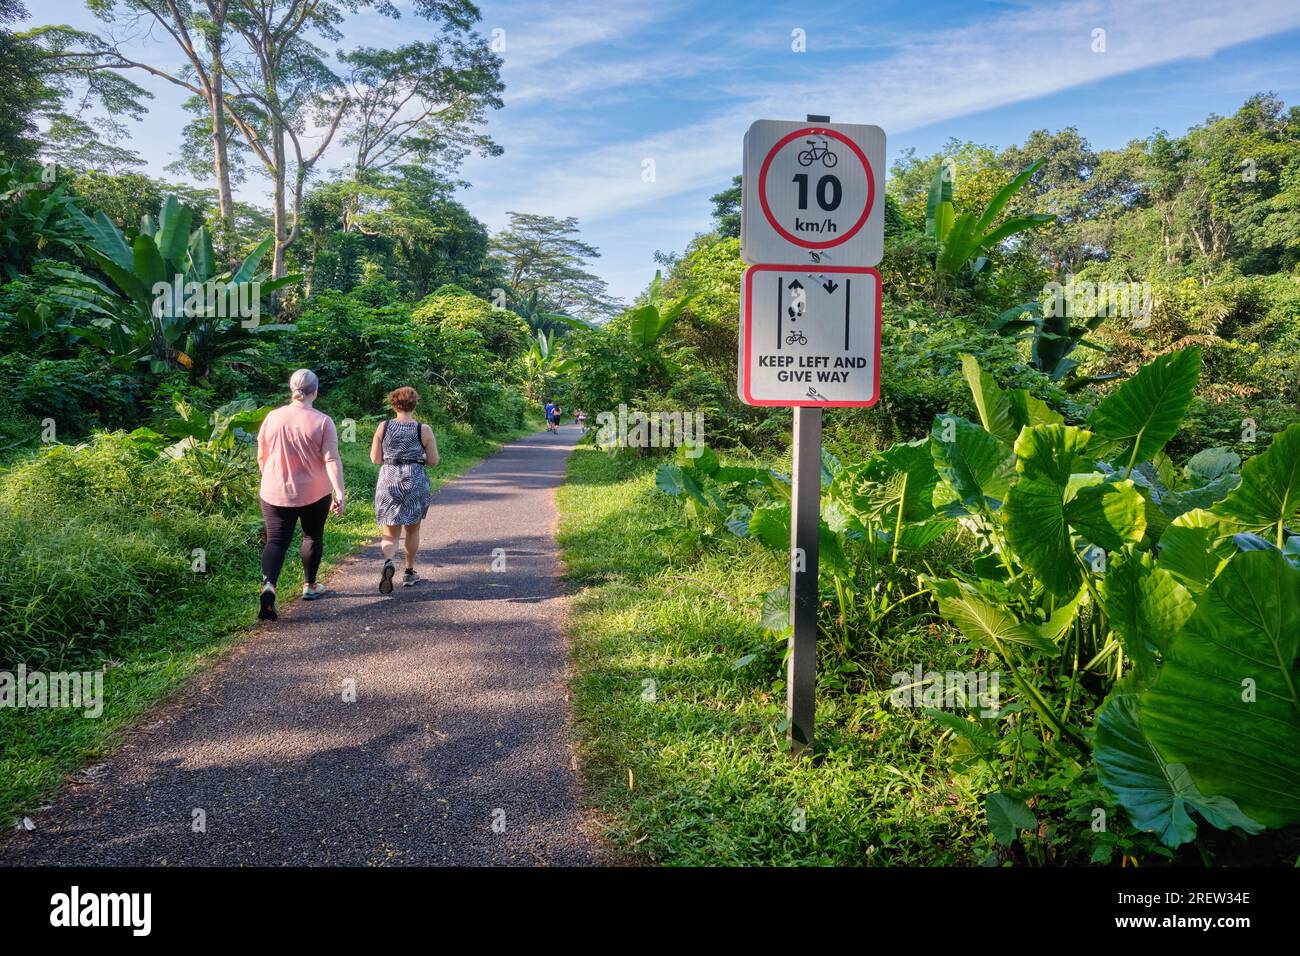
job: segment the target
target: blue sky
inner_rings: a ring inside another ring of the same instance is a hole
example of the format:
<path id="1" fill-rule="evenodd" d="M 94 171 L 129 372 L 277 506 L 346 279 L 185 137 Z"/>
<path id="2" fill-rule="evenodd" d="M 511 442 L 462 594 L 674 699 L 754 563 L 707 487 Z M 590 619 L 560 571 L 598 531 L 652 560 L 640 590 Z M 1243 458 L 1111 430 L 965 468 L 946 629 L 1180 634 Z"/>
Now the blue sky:
<path id="1" fill-rule="evenodd" d="M 603 251 L 594 268 L 620 297 L 631 300 L 653 275 L 655 250 L 678 251 L 709 223 L 710 197 L 739 172 L 742 135 L 755 118 L 800 119 L 807 113 L 825 113 L 840 121 L 874 123 L 887 130 L 890 163 L 908 146 L 926 155 L 954 136 L 998 147 L 1020 141 L 1032 129 L 1076 125 L 1095 147 L 1115 147 L 1160 127 L 1178 134 L 1213 112 L 1229 113 L 1254 91 L 1269 90 L 1300 104 L 1300 0 L 1059 0 L 987 3 L 890 0 L 883 2 L 675 2 L 671 0 L 483 0 L 481 32 L 504 31 L 506 102 L 489 126 L 505 155 L 466 163 L 461 201 L 493 230 L 505 223 L 507 210 L 580 217 L 584 238 Z M 132 126 L 132 142 L 157 176 L 174 157 L 182 94 L 165 82 L 135 74 L 132 78 L 156 93 L 148 119 Z M 397 0 L 405 15 L 397 23 L 372 13 L 348 18 L 343 45 L 395 45 L 431 32 L 431 26 L 411 15 L 408 0 Z M 32 24 L 59 22 L 94 30 L 97 23 L 77 0 L 28 0 Z M 266 203 L 265 183 L 253 179 L 240 190 L 242 199 Z M 1105 52 L 1094 52 L 1094 30 L 1105 30 Z M 804 31 L 805 52 L 793 50 L 795 30 Z M 643 181 L 645 160 L 654 160 L 654 182 Z M 173 52 L 160 42 L 154 52 L 174 62 Z M 340 165 L 346 154 L 331 149 L 326 159 Z"/>

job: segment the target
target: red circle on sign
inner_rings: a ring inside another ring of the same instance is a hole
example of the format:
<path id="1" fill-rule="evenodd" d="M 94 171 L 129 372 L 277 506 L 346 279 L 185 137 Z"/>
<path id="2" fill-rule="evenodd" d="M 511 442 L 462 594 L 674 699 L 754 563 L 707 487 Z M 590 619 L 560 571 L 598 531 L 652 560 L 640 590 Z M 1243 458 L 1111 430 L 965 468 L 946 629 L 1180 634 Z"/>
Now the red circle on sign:
<path id="1" fill-rule="evenodd" d="M 774 229 L 785 239 L 804 248 L 819 249 L 832 247 L 848 241 L 864 226 L 874 203 L 874 175 L 870 164 L 864 152 L 855 143 L 842 133 L 828 128 L 806 127 L 791 132 L 776 143 L 767 154 L 760 170 L 758 188 L 760 204 L 765 216 Z M 809 134 L 826 135 L 835 138 L 849 147 L 859 160 L 865 172 L 867 181 L 867 201 L 861 215 L 851 228 L 838 238 L 824 241 L 810 241 L 796 236 L 785 229 L 776 219 L 770 209 L 766 194 L 766 179 L 771 164 L 778 151 L 795 138 Z"/>

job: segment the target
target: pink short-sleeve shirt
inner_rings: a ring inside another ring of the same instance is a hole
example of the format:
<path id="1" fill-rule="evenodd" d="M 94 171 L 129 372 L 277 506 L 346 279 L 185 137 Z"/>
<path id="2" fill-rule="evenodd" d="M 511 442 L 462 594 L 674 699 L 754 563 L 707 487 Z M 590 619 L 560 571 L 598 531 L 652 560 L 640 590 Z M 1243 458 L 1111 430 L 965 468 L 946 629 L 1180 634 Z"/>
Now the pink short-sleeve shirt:
<path id="1" fill-rule="evenodd" d="M 269 504 L 286 507 L 296 507 L 311 504 L 330 494 L 332 489 L 326 470 L 326 461 L 338 460 L 338 440 L 335 425 L 330 417 L 312 408 L 294 403 L 274 409 L 263 421 L 258 433 L 258 460 L 261 471 L 260 497 Z"/>

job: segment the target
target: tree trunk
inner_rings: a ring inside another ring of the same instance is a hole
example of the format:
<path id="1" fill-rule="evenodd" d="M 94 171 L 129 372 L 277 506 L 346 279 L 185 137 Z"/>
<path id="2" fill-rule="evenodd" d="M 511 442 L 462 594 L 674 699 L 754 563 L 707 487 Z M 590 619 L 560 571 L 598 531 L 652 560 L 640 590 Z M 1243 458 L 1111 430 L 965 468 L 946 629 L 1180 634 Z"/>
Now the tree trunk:
<path id="1" fill-rule="evenodd" d="M 223 83 L 220 71 L 218 52 L 216 59 L 210 104 L 212 116 L 212 136 L 214 171 L 217 186 L 219 215 L 223 234 L 223 240 L 228 256 L 233 256 L 234 215 L 228 156 L 227 130 L 224 106 Z"/>
<path id="2" fill-rule="evenodd" d="M 209 7 L 213 22 L 210 38 L 211 62 L 209 72 L 209 105 L 212 121 L 212 138 L 214 171 L 217 187 L 219 212 L 223 235 L 223 243 L 229 256 L 234 256 L 234 217 L 228 155 L 227 119 L 225 113 L 224 88 L 224 52 L 227 9 L 227 3 L 223 0 Z"/>
<path id="3" fill-rule="evenodd" d="M 285 192 L 287 179 L 285 149 L 285 134 L 278 121 L 272 121 L 272 133 L 274 157 L 273 181 L 274 185 L 274 228 L 275 238 L 272 267 L 272 279 L 283 277 L 287 272 L 285 265 L 285 250 L 288 244 L 289 235 Z"/>

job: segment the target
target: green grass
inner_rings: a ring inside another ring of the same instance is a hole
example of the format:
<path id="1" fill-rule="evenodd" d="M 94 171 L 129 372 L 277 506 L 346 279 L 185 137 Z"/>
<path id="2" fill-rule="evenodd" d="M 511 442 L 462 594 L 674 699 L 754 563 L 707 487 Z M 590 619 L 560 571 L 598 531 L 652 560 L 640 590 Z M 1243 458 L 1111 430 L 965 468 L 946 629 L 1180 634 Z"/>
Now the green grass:
<path id="1" fill-rule="evenodd" d="M 0 708 L 0 823 L 29 813 L 53 795 L 68 774 L 112 751 L 126 729 L 247 633 L 256 622 L 260 548 L 254 536 L 235 536 L 244 546 L 210 556 L 208 572 L 170 601 L 159 594 L 148 622 L 111 635 L 106 644 L 103 715 L 87 720 L 79 710 L 48 708 Z M 368 459 L 371 426 L 362 425 L 355 443 L 341 445 L 350 502 L 344 516 L 328 520 L 322 576 L 341 558 L 377 537 L 370 500 L 377 471 Z M 468 469 L 498 448 L 500 443 L 462 430 L 451 436 L 439 435 L 442 460 L 429 474 L 434 488 Z M 134 515 L 135 527 L 118 527 L 117 535 L 125 548 L 169 548 L 173 566 L 187 554 L 190 542 L 174 535 L 176 529 L 148 516 Z M 301 567 L 293 547 L 278 585 L 280 594 L 290 598 L 301 591 Z M 86 503 L 87 514 L 115 518 L 111 503 L 100 500 Z M 255 529 L 260 519 L 253 501 L 236 521 Z M 21 626 L 25 609 L 10 606 L 1 610 Z M 538 429 L 541 421 L 530 421 L 527 428 L 498 438 L 505 440 Z M 88 580 L 88 587 L 112 588 L 106 581 Z M 137 591 L 144 586 L 138 581 L 122 582 Z M 103 528 L 88 524 L 95 534 L 104 535 Z M 98 565 L 75 565 L 103 573 Z M 77 552 L 63 552 L 70 562 Z M 71 587 L 67 580 L 51 587 Z M 70 663 L 66 669 L 86 669 Z"/>
<path id="2" fill-rule="evenodd" d="M 939 731 L 923 714 L 887 708 L 888 674 L 922 660 L 927 668 L 944 669 L 965 660 L 943 631 L 934 628 L 879 636 L 869 651 L 872 691 L 861 691 L 861 676 L 850 690 L 842 675 L 819 671 L 817 751 L 813 759 L 794 761 L 784 751 L 784 643 L 762 633 L 757 623 L 762 594 L 783 581 L 780 560 L 752 545 L 724 534 L 704 545 L 651 530 L 680 522 L 680 505 L 654 490 L 653 462 L 621 461 L 591 449 L 578 449 L 558 497 L 562 556 L 577 590 L 566 626 L 575 646 L 575 719 L 590 801 L 615 845 L 644 862 L 684 865 L 864 865 L 973 863 L 988 839 L 975 796 L 941 769 Z"/>

